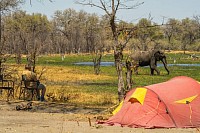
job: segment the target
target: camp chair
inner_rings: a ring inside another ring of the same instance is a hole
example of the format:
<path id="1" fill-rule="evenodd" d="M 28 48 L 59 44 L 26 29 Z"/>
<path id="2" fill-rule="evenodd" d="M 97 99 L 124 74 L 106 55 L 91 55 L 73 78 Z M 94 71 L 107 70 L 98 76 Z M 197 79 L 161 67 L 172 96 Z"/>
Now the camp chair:
<path id="1" fill-rule="evenodd" d="M 21 95 L 23 94 L 23 99 L 26 100 L 26 95 L 30 95 L 31 93 L 31 99 L 32 101 L 37 94 L 37 81 L 33 81 L 27 80 L 26 75 L 22 75 L 22 79 L 20 85 L 20 90 L 19 99 L 21 99 Z"/>
<path id="2" fill-rule="evenodd" d="M 6 79 L 5 80 L 3 75 L 0 75 L 0 90 L 2 91 L 3 90 L 7 90 L 7 101 L 9 101 L 9 97 L 12 96 L 14 99 L 14 81 L 12 80 Z"/>

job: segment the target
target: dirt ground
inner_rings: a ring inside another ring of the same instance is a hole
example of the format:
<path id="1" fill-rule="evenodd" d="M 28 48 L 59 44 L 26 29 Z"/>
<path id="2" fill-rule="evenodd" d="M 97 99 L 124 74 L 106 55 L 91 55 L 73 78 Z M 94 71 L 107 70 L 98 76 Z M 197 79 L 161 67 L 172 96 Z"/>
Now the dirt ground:
<path id="1" fill-rule="evenodd" d="M 188 133 L 196 133 L 200 132 L 199 130 L 194 128 L 180 129 L 176 128 L 170 129 L 155 129 L 133 128 L 113 126 L 109 126 L 96 124 L 96 118 L 107 119 L 109 116 L 103 114 L 105 109 L 100 108 L 80 107 L 67 104 L 62 104 L 46 102 L 33 102 L 31 108 L 27 109 L 27 102 L 19 101 L 14 101 L 10 102 L 0 101 L 0 133 L 147 133 Z M 21 107 L 19 111 L 16 110 L 16 106 Z"/>

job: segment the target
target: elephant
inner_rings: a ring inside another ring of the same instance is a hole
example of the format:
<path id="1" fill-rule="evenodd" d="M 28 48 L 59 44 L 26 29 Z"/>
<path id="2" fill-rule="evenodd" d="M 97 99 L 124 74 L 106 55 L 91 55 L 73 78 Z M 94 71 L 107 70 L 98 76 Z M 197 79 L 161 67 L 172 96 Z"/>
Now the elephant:
<path id="1" fill-rule="evenodd" d="M 149 66 L 150 66 L 151 74 L 152 75 L 154 75 L 154 69 L 157 73 L 157 75 L 160 75 L 160 71 L 157 68 L 157 61 L 162 61 L 163 64 L 168 74 L 169 74 L 169 69 L 168 71 L 167 64 L 166 56 L 163 51 L 157 50 L 152 50 L 150 51 L 140 52 L 136 52 L 133 54 L 129 56 L 131 62 L 131 66 L 134 70 L 135 74 L 138 74 L 138 67 Z"/>

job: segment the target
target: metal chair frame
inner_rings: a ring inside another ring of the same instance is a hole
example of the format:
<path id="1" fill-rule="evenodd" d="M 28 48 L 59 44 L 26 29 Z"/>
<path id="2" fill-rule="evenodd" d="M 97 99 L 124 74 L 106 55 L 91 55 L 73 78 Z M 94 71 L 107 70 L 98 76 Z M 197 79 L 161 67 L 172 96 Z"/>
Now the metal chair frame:
<path id="1" fill-rule="evenodd" d="M 21 99 L 21 95 L 23 94 L 23 99 L 26 100 L 26 93 L 28 93 L 28 91 L 31 91 L 31 96 L 32 94 L 31 99 L 32 100 L 34 100 L 34 96 L 38 95 L 37 94 L 37 88 L 38 90 L 36 83 L 37 85 L 37 81 L 27 80 L 26 75 L 22 75 L 22 79 L 20 85 L 20 92 L 19 99 Z"/>
<path id="2" fill-rule="evenodd" d="M 3 75 L 2 75 L 0 75 L 0 90 L 7 90 L 7 101 L 9 101 L 9 96 L 10 98 L 11 94 L 14 99 L 14 81 L 12 80 L 6 79 L 5 80 Z"/>

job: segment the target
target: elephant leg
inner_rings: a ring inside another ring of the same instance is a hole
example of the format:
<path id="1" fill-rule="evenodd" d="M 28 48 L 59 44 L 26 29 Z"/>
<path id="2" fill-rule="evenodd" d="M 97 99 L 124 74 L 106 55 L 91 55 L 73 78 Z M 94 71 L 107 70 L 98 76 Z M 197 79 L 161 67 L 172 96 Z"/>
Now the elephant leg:
<path id="1" fill-rule="evenodd" d="M 157 73 L 157 75 L 160 75 L 160 72 L 157 68 L 157 67 L 154 69 Z"/>
<path id="2" fill-rule="evenodd" d="M 160 72 L 155 65 L 155 67 L 151 67 L 150 65 L 151 73 L 151 75 L 154 75 L 154 69 L 157 73 L 157 75 L 160 75 Z"/>
<path id="3" fill-rule="evenodd" d="M 151 68 L 151 75 L 154 75 L 154 69 Z"/>

